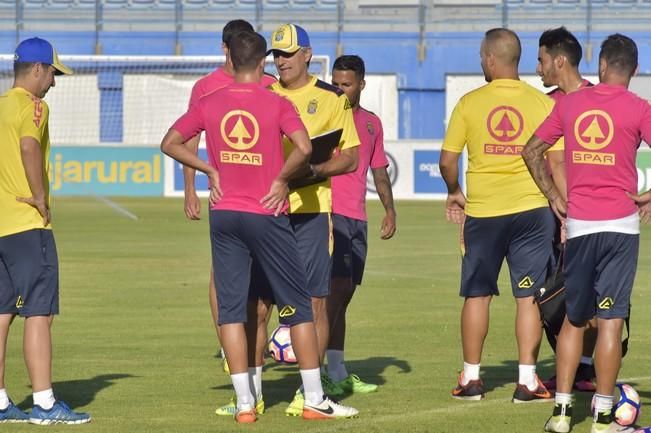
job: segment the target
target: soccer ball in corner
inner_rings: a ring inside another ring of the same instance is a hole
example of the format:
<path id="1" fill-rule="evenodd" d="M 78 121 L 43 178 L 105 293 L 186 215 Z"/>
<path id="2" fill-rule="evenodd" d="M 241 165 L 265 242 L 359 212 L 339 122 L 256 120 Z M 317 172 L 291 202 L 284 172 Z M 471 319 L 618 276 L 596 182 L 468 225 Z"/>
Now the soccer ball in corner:
<path id="1" fill-rule="evenodd" d="M 290 334 L 290 326 L 280 324 L 272 333 L 268 346 L 269 353 L 274 360 L 281 363 L 294 364 L 297 362 L 292 346 Z"/>
<path id="2" fill-rule="evenodd" d="M 627 384 L 617 383 L 616 386 L 620 394 L 619 400 L 615 406 L 615 420 L 619 425 L 626 426 L 633 425 L 639 416 L 641 409 L 640 397 L 633 387 Z M 644 432 L 647 430 L 639 430 Z"/>

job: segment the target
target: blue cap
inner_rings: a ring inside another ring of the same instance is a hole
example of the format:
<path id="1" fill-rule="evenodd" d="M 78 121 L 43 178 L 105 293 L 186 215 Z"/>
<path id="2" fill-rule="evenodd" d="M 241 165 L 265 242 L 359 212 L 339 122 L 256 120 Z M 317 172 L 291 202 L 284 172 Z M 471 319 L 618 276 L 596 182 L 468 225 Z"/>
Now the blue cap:
<path id="1" fill-rule="evenodd" d="M 14 62 L 35 63 L 41 63 L 51 65 L 57 70 L 56 74 L 73 74 L 72 70 L 60 62 L 56 51 L 52 45 L 47 41 L 38 37 L 34 37 L 22 41 L 16 48 L 14 55 Z"/>
<path id="2" fill-rule="evenodd" d="M 302 48 L 311 46 L 308 34 L 302 27 L 294 24 L 284 24 L 273 32 L 271 38 L 271 49 L 267 52 L 269 53 L 273 51 L 279 51 L 291 54 Z"/>

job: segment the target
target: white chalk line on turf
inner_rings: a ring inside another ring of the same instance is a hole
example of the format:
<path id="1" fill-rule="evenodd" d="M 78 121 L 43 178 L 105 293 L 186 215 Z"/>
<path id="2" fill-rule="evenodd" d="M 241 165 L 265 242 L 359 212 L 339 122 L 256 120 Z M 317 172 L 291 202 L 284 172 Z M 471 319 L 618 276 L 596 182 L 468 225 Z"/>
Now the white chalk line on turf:
<path id="1" fill-rule="evenodd" d="M 132 220 L 139 220 L 138 216 L 132 213 L 125 208 L 107 198 L 102 196 L 94 195 L 94 198 L 101 202 L 105 204 L 117 213 L 122 215 Z"/>
<path id="2" fill-rule="evenodd" d="M 416 411 L 409 410 L 409 418 L 412 419 L 416 417 L 421 416 L 443 413 L 466 411 L 473 408 L 483 408 L 500 405 L 510 404 L 512 399 L 506 399 L 484 400 L 480 402 L 468 402 L 452 401 L 450 405 L 441 407 L 441 406 L 435 408 Z M 370 421 L 375 424 L 379 422 L 397 420 L 405 420 L 406 413 L 395 413 L 386 415 L 376 415 L 364 421 Z M 327 429 L 318 429 L 319 433 L 332 432 L 349 430 L 333 424 L 333 428 Z M 364 414 L 362 411 L 358 419 L 364 420 Z"/>
<path id="3" fill-rule="evenodd" d="M 472 402 L 452 401 L 448 406 L 439 406 L 434 408 L 416 411 L 409 410 L 409 418 L 414 418 L 420 416 L 443 413 L 466 411 L 474 409 L 479 409 L 498 405 L 511 404 L 511 398 L 505 399 L 485 399 L 480 402 Z M 374 423 L 388 421 L 404 419 L 406 413 L 395 413 L 384 415 L 376 415 L 367 420 Z M 651 376 L 644 376 L 640 377 L 632 377 L 618 378 L 618 382 L 629 383 L 641 382 L 651 380 Z M 332 426 L 334 428 L 318 430 L 320 433 L 341 431 L 348 430 L 340 426 Z M 364 419 L 364 413 L 361 412 L 359 418 Z"/>

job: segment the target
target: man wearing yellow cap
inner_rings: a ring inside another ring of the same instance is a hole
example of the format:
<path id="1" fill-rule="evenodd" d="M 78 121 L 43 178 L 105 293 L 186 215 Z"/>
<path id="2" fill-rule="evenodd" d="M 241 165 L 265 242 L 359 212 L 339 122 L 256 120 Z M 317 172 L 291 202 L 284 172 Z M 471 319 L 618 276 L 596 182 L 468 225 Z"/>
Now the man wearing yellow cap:
<path id="1" fill-rule="evenodd" d="M 50 222 L 48 169 L 49 143 L 48 123 L 49 107 L 42 99 L 50 88 L 55 86 L 55 75 L 72 74 L 72 70 L 61 63 L 55 50 L 48 41 L 38 38 L 29 38 L 20 43 L 16 49 L 14 59 L 14 86 L 0 97 L 0 213 L 0 422 L 29 422 L 43 425 L 56 423 L 79 424 L 90 422 L 90 414 L 73 412 L 63 401 L 55 399 L 52 387 L 51 371 L 52 355 L 50 327 L 55 314 L 59 314 L 58 259 Z M 24 354 L 32 386 L 34 405 L 30 415 L 18 409 L 8 397 L 4 383 L 5 348 L 10 325 L 17 314 L 24 318 Z"/>
<path id="2" fill-rule="evenodd" d="M 344 129 L 334 157 L 323 163 L 311 166 L 312 174 L 327 180 L 292 190 L 290 194 L 290 217 L 308 275 L 308 288 L 312 297 L 312 303 L 321 360 L 324 358 L 329 338 L 329 326 L 326 309 L 326 298 L 329 294 L 332 250 L 331 199 L 330 177 L 353 171 L 357 168 L 359 140 L 355 126 L 350 102 L 342 91 L 310 74 L 308 69 L 312 54 L 309 37 L 303 28 L 294 24 L 284 24 L 274 31 L 271 37 L 271 50 L 280 80 L 270 88 L 294 103 L 311 138 L 338 129 Z M 303 407 L 303 395 L 299 391 L 285 413 L 296 416 L 301 415 Z M 343 394 L 343 390 L 331 381 L 327 374 L 322 374 L 325 392 L 335 396 Z M 291 143 L 285 140 L 285 155 L 291 150 Z"/>

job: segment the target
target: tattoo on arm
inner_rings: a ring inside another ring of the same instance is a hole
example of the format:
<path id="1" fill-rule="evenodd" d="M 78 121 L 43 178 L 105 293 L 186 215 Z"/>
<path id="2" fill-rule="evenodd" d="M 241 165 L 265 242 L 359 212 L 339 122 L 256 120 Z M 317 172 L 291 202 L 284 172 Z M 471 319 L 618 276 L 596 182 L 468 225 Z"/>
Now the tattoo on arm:
<path id="1" fill-rule="evenodd" d="M 546 167 L 544 156 L 545 151 L 552 146 L 544 142 L 534 135 L 528 142 L 522 152 L 522 156 L 532 177 L 542 193 L 546 196 L 548 200 L 553 201 L 558 197 L 559 193 Z"/>
<path id="2" fill-rule="evenodd" d="M 394 210 L 394 204 L 391 183 L 389 178 L 388 173 L 386 168 L 381 168 L 377 169 L 372 169 L 372 171 L 377 193 L 386 211 L 390 210 Z"/>

